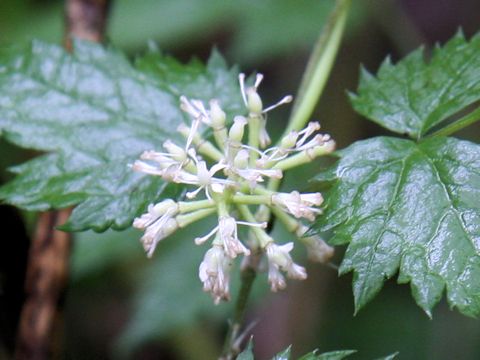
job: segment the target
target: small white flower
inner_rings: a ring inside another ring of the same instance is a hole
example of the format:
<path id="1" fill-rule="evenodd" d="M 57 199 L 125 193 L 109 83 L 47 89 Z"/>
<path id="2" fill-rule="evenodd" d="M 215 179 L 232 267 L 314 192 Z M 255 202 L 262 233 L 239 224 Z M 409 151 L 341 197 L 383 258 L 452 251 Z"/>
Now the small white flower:
<path id="1" fill-rule="evenodd" d="M 226 256 L 222 246 L 213 245 L 206 253 L 202 262 L 199 268 L 199 277 L 203 284 L 203 291 L 210 292 L 214 300 L 215 304 L 217 304 L 222 300 L 229 300 L 230 296 L 229 289 L 230 268 L 231 266 L 230 259 Z"/>
<path id="2" fill-rule="evenodd" d="M 190 199 L 194 198 L 201 190 L 205 189 L 206 198 L 211 199 L 210 190 L 217 193 L 222 193 L 227 185 L 233 186 L 235 183 L 227 179 L 223 179 L 214 177 L 215 173 L 225 168 L 226 165 L 219 163 L 212 166 L 209 171 L 205 161 L 199 161 L 194 158 L 195 162 L 196 162 L 197 174 L 192 174 L 185 171 L 179 172 L 177 177 L 174 180 L 174 182 L 200 186 L 195 191 L 189 192 L 185 195 Z"/>
<path id="3" fill-rule="evenodd" d="M 184 96 L 180 96 L 180 108 L 185 112 L 189 114 L 193 119 L 191 128 L 187 138 L 185 150 L 188 152 L 192 143 L 193 139 L 196 134 L 201 123 L 211 126 L 212 122 L 210 116 L 205 107 L 203 103 L 199 100 L 194 99 L 190 100 Z"/>
<path id="4" fill-rule="evenodd" d="M 224 111 L 221 108 L 218 100 L 214 99 L 213 99 L 209 102 L 210 108 L 209 114 L 210 116 L 210 126 L 215 130 L 219 130 L 224 128 L 225 127 L 226 115 Z"/>
<path id="5" fill-rule="evenodd" d="M 150 175 L 163 176 L 164 172 L 164 170 L 158 166 L 156 166 L 140 160 L 136 160 L 132 166 L 131 164 L 131 168 L 135 171 L 145 173 Z"/>
<path id="6" fill-rule="evenodd" d="M 321 128 L 319 123 L 317 122 L 310 122 L 303 130 L 298 133 L 298 135 L 302 137 L 296 141 L 295 148 L 298 150 L 302 149 L 307 142 L 307 140 L 314 132 L 319 130 Z"/>
<path id="7" fill-rule="evenodd" d="M 244 130 L 247 123 L 247 121 L 245 117 L 241 116 L 236 116 L 234 117 L 232 126 L 231 126 L 228 134 L 229 140 L 235 144 L 236 145 L 240 145 L 243 137 L 244 135 Z"/>
<path id="8" fill-rule="evenodd" d="M 269 282 L 270 282 L 272 291 L 276 291 L 285 288 L 286 285 L 283 276 L 279 270 L 286 272 L 289 278 L 302 280 L 306 279 L 307 275 L 305 268 L 294 263 L 289 253 L 293 248 L 293 243 L 289 243 L 282 245 L 277 245 L 272 242 L 267 244 L 265 250 L 267 255 L 269 268 L 268 275 Z"/>
<path id="9" fill-rule="evenodd" d="M 257 161 L 257 166 L 264 168 L 273 166 L 277 162 L 284 159 L 293 152 L 308 151 L 321 146 L 329 145 L 332 141 L 329 134 L 318 134 L 311 138 L 311 135 L 316 131 L 320 129 L 320 124 L 317 122 L 310 122 L 301 132 L 292 131 L 281 139 L 280 146 L 272 147 L 260 153 L 260 157 Z"/>
<path id="10" fill-rule="evenodd" d="M 262 182 L 264 181 L 263 177 L 268 177 L 278 179 L 282 178 L 283 174 L 281 170 L 277 169 L 272 169 L 250 168 L 248 165 L 249 156 L 249 152 L 245 149 L 241 149 L 237 154 L 234 159 L 233 164 L 228 167 L 228 172 L 235 174 L 248 181 L 250 188 L 254 188 L 258 182 Z"/>
<path id="11" fill-rule="evenodd" d="M 245 74 L 241 73 L 239 76 L 239 81 L 242 98 L 245 105 L 251 114 L 257 115 L 257 116 L 261 115 L 263 109 L 263 105 L 260 97 L 257 91 L 259 86 L 263 79 L 263 74 L 257 73 L 254 86 L 246 88 L 245 85 Z"/>
<path id="12" fill-rule="evenodd" d="M 243 254 L 247 256 L 250 255 L 250 250 L 239 240 L 238 235 L 237 224 L 242 225 L 265 228 L 268 224 L 264 223 L 252 223 L 241 221 L 236 221 L 232 216 L 221 216 L 219 219 L 219 224 L 204 236 L 195 239 L 195 243 L 199 245 L 205 242 L 214 235 L 218 233 L 218 238 L 223 246 L 226 255 L 232 258 L 236 258 L 238 255 Z"/>
<path id="13" fill-rule="evenodd" d="M 237 226 L 237 222 L 233 217 L 229 216 L 223 216 L 219 218 L 219 237 L 223 244 L 225 252 L 230 258 L 234 258 L 238 255 L 242 253 L 247 256 L 250 255 L 250 251 L 242 244 L 238 237 Z"/>
<path id="14" fill-rule="evenodd" d="M 168 216 L 176 215 L 178 211 L 178 206 L 176 202 L 170 199 L 167 199 L 156 204 L 150 204 L 148 207 L 148 211 L 139 218 L 136 218 L 133 223 L 133 226 L 139 229 L 143 230 L 149 226 L 163 215 L 168 214 Z"/>
<path id="15" fill-rule="evenodd" d="M 199 220 L 217 210 L 218 224 L 206 235 L 195 239 L 195 244 L 201 244 L 214 237 L 211 248 L 207 251 L 199 268 L 199 275 L 204 291 L 210 292 L 216 304 L 229 298 L 229 282 L 231 263 L 238 255 L 250 256 L 250 248 L 261 248 L 266 252 L 268 261 L 268 279 L 272 290 L 276 291 L 286 287 L 286 277 L 297 279 L 306 279 L 306 269 L 294 263 L 290 255 L 294 243 L 277 246 L 267 232 L 255 230 L 256 237 L 248 247 L 238 238 L 238 225 L 243 225 L 266 228 L 267 223 L 255 223 L 240 221 L 229 215 L 228 210 L 238 203 L 241 217 L 254 220 L 250 206 L 274 206 L 299 218 L 313 220 L 320 211 L 317 207 L 324 201 L 320 193 L 310 193 L 302 194 L 296 191 L 289 193 L 272 192 L 259 184 L 267 178 L 280 179 L 283 175 L 282 171 L 301 164 L 334 149 L 334 143 L 328 135 L 316 134 L 320 127 L 319 123 L 311 122 L 302 131 L 292 131 L 283 137 L 277 146 L 264 150 L 271 141 L 266 129 L 267 113 L 278 106 L 292 101 L 292 96 L 286 96 L 274 105 L 265 108 L 258 91 L 264 75 L 257 74 L 253 86 L 245 87 L 245 74 L 240 74 L 239 79 L 242 98 L 248 113 L 246 117 L 238 115 L 233 118 L 233 124 L 227 127 L 227 116 L 216 99 L 210 100 L 208 107 L 200 100 L 180 96 L 180 107 L 191 119 L 191 125 L 181 124 L 178 129 L 186 140 L 185 146 L 179 146 L 170 141 L 164 143 L 165 152 L 145 151 L 131 167 L 136 171 L 158 176 L 168 182 L 195 186 L 193 190 L 185 194 L 188 199 L 194 198 L 203 190 L 208 201 L 176 202 L 172 200 L 166 200 L 148 207 L 148 212 L 135 219 L 133 226 L 144 231 L 141 241 L 150 258 L 158 243 L 178 228 Z M 334 251 L 317 236 L 302 237 L 307 228 L 300 224 L 297 233 L 306 247 L 310 258 L 319 261 L 326 261 Z M 210 142 L 199 130 L 202 124 L 212 128 L 215 143 Z M 243 143 L 247 125 L 249 136 L 259 137 L 250 139 L 248 145 Z M 216 162 L 207 165 L 203 157 Z"/>
<path id="16" fill-rule="evenodd" d="M 308 258 L 312 261 L 322 263 L 326 263 L 333 257 L 334 253 L 334 248 L 326 243 L 321 237 L 317 235 L 309 236 L 302 236 L 308 231 L 308 227 L 304 226 L 300 226 L 296 233 L 300 240 L 305 246 L 307 250 Z"/>
<path id="17" fill-rule="evenodd" d="M 170 235 L 172 233 L 179 227 L 176 221 L 173 217 L 178 213 L 178 205 L 173 200 L 167 199 L 155 205 L 149 205 L 147 213 L 142 215 L 141 217 L 134 220 L 133 226 L 137 228 L 145 231 L 144 235 L 140 239 L 146 252 L 148 257 L 151 257 L 159 241 Z"/>
<path id="18" fill-rule="evenodd" d="M 323 201 L 323 196 L 319 193 L 312 193 L 302 194 L 296 191 L 289 193 L 277 193 L 272 196 L 272 204 L 279 206 L 296 217 L 297 218 L 305 217 L 309 220 L 313 221 L 316 215 L 322 211 L 320 209 L 313 207 L 321 205 Z"/>
<path id="19" fill-rule="evenodd" d="M 261 148 L 264 148 L 270 144 L 271 140 L 266 129 L 266 118 L 264 115 L 268 112 L 281 105 L 288 103 L 290 103 L 293 99 L 292 95 L 288 95 L 284 97 L 277 103 L 264 109 L 262 101 L 258 93 L 258 88 L 263 79 L 263 75 L 259 73 L 256 76 L 254 86 L 250 87 L 245 87 L 245 74 L 241 73 L 239 76 L 239 81 L 242 97 L 245 105 L 249 111 L 249 118 L 257 118 L 260 123 L 259 143 Z"/>
<path id="20" fill-rule="evenodd" d="M 187 153 L 180 147 L 176 145 L 171 141 L 167 140 L 163 145 L 167 152 L 158 152 L 151 150 L 143 152 L 140 156 L 140 160 L 136 160 L 132 166 L 132 169 L 136 171 L 146 173 L 152 175 L 162 176 L 166 180 L 170 181 L 173 175 L 172 172 L 179 170 L 188 162 Z"/>
<path id="21" fill-rule="evenodd" d="M 268 271 L 268 282 L 270 283 L 271 289 L 274 292 L 285 289 L 286 287 L 286 282 L 284 277 L 280 271 L 278 267 L 270 263 L 269 262 Z"/>

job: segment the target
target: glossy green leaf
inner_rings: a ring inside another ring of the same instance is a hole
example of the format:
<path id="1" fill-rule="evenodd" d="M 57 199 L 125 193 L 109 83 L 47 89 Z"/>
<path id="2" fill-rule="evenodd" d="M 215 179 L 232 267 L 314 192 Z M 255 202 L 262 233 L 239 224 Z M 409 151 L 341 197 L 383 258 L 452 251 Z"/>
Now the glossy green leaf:
<path id="1" fill-rule="evenodd" d="M 279 353 L 275 355 L 272 359 L 273 360 L 289 360 L 291 355 L 291 345 Z"/>
<path id="2" fill-rule="evenodd" d="M 186 118 L 179 108 L 179 95 L 184 95 L 205 100 L 217 97 L 228 114 L 242 110 L 235 70 L 229 70 L 220 55 L 214 51 L 206 67 L 197 61 L 184 65 L 153 51 L 138 59 L 134 66 L 120 53 L 94 44 L 79 42 L 75 44 L 74 55 L 68 54 L 60 47 L 39 42 L 35 42 L 23 48 L 0 52 L 0 133 L 8 140 L 19 146 L 48 152 L 11 170 L 17 173 L 16 179 L 0 189 L 0 199 L 29 210 L 42 210 L 67 207 L 78 203 L 65 229 L 76 231 L 90 229 L 101 231 L 108 228 L 121 229 L 128 227 L 134 217 L 145 210 L 147 204 L 166 196 L 173 196 L 179 191 L 173 186 L 167 186 L 158 178 L 135 173 L 128 167 L 144 150 L 155 149 L 160 150 L 166 138 L 179 139 L 175 128 Z"/>
<path id="3" fill-rule="evenodd" d="M 384 356 L 380 358 L 374 359 L 377 360 L 392 360 L 396 358 L 398 354 L 398 352 L 392 354 L 385 356 Z"/>
<path id="4" fill-rule="evenodd" d="M 340 269 L 341 274 L 353 271 L 353 289 L 357 311 L 377 294 L 385 280 L 399 272 L 398 283 L 411 283 L 413 297 L 429 316 L 433 307 L 441 298 L 445 289 L 449 304 L 468 316 L 478 316 L 480 312 L 480 146 L 472 143 L 451 138 L 434 138 L 418 143 L 412 141 L 385 137 L 358 142 L 340 152 L 341 158 L 335 166 L 319 179 L 336 179 L 326 195 L 325 214 L 319 218 L 317 229 L 321 231 L 333 230 L 332 244 L 349 244 Z"/>
<path id="5" fill-rule="evenodd" d="M 253 349 L 253 339 L 251 338 L 248 343 L 246 348 L 237 356 L 237 360 L 254 360 Z"/>
<path id="6" fill-rule="evenodd" d="M 348 357 L 354 353 L 356 353 L 356 350 L 341 350 L 337 351 L 333 351 L 317 355 L 313 355 L 317 357 L 307 358 L 301 358 L 301 360 L 341 360 L 347 357 Z"/>
<path id="7" fill-rule="evenodd" d="M 351 101 L 356 111 L 373 121 L 395 132 L 408 135 L 413 138 L 420 138 L 431 129 L 452 115 L 457 113 L 476 101 L 480 100 L 480 34 L 467 41 L 462 33 L 458 34 L 442 47 L 436 47 L 433 52 L 431 60 L 426 64 L 422 48 L 417 50 L 396 64 L 392 64 L 388 57 L 374 76 L 366 71 L 362 71 L 358 94 L 351 94 Z"/>

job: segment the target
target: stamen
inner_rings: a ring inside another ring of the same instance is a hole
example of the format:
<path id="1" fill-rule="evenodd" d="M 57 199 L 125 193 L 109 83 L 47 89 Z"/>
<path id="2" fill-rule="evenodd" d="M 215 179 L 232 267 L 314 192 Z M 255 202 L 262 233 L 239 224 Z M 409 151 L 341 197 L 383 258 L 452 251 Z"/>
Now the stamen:
<path id="1" fill-rule="evenodd" d="M 267 228 L 268 224 L 267 222 L 257 223 L 248 222 L 244 221 L 237 221 L 237 224 L 242 225 L 254 227 L 265 228 Z"/>
<path id="2" fill-rule="evenodd" d="M 196 245 L 200 245 L 207 241 L 210 238 L 215 234 L 218 232 L 219 226 L 215 226 L 210 232 L 205 235 L 204 236 L 195 238 L 194 241 Z"/>
<path id="3" fill-rule="evenodd" d="M 263 74 L 259 73 L 257 73 L 256 76 L 255 84 L 254 85 L 255 89 L 258 89 L 259 86 L 263 80 L 264 76 Z"/>
<path id="4" fill-rule="evenodd" d="M 249 107 L 248 106 L 247 99 L 245 89 L 245 75 L 244 73 L 240 73 L 238 79 L 239 77 L 239 81 L 241 93 L 245 106 Z"/>
<path id="5" fill-rule="evenodd" d="M 263 114 L 268 112 L 284 104 L 290 103 L 293 99 L 294 98 L 290 95 L 288 95 L 284 97 L 279 101 L 275 104 L 268 107 L 262 111 Z"/>

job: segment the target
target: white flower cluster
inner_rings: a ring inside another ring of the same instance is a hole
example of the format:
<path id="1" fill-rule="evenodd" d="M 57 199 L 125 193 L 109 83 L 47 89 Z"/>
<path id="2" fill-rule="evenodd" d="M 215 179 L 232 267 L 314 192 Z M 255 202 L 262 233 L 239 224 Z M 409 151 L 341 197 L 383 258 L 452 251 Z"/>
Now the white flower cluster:
<path id="1" fill-rule="evenodd" d="M 169 199 L 149 206 L 147 212 L 133 222 L 134 227 L 145 230 L 141 240 L 148 256 L 152 255 L 159 241 L 193 222 L 215 213 L 219 224 L 204 236 L 194 239 L 197 246 L 211 240 L 211 248 L 207 251 L 199 269 L 199 274 L 204 290 L 211 293 L 215 303 L 229 299 L 229 282 L 232 260 L 239 255 L 250 256 L 252 252 L 265 252 L 268 262 L 268 279 L 273 291 L 285 288 L 286 282 L 283 273 L 293 279 L 306 279 L 306 269 L 294 263 L 289 253 L 293 248 L 293 242 L 278 246 L 265 230 L 267 223 L 258 219 L 267 219 L 271 211 L 286 225 L 287 229 L 295 233 L 306 247 L 310 259 L 325 262 L 333 255 L 333 249 L 316 236 L 305 237 L 306 226 L 298 219 L 314 220 L 319 211 L 318 207 L 324 201 L 320 193 L 276 192 L 263 185 L 267 178 L 273 182 L 283 177 L 283 171 L 306 163 L 317 157 L 332 152 L 336 143 L 327 135 L 315 133 L 321 128 L 318 122 L 311 122 L 303 130 L 291 132 L 282 137 L 277 145 L 266 149 L 271 143 L 266 127 L 266 113 L 278 106 L 292 101 L 292 96 L 286 96 L 276 104 L 265 109 L 257 90 L 263 78 L 261 74 L 257 75 L 253 86 L 246 87 L 244 74 L 240 74 L 239 78 L 242 97 L 247 110 L 247 116 L 234 116 L 231 126 L 227 127 L 227 117 L 217 100 L 211 100 L 208 109 L 202 101 L 180 97 L 180 108 L 192 118 L 191 126 L 181 125 L 178 130 L 186 139 L 185 146 L 179 146 L 170 141 L 164 143 L 165 152 L 145 151 L 131 167 L 136 171 L 162 177 L 165 181 L 193 186 L 193 190 L 186 193 L 187 201 L 176 201 Z M 248 245 L 240 240 L 237 228 L 239 224 L 250 227 L 252 235 Z M 202 137 L 200 129 L 204 125 L 212 129 L 215 144 Z M 248 143 L 243 141 L 248 129 Z M 201 200 L 192 200 L 204 193 Z"/>

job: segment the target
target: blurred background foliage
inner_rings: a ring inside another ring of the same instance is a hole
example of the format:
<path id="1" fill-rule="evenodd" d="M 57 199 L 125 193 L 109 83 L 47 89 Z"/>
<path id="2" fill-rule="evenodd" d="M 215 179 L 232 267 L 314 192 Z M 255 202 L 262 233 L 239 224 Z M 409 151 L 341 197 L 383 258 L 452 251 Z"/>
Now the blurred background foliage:
<path id="1" fill-rule="evenodd" d="M 135 231 L 76 234 L 71 262 L 71 276 L 63 310 L 64 324 L 59 333 L 58 358 L 77 359 L 213 359 L 219 354 L 232 304 L 213 305 L 208 295 L 203 293 L 196 273 L 206 247 L 193 246 L 192 234 L 205 231 L 209 225 L 204 223 L 179 233 L 163 242 L 152 259 L 146 259 L 138 241 L 140 234 Z M 339 278 L 331 267 L 308 264 L 309 278 L 304 282 L 290 282 L 286 291 L 269 295 L 265 274 L 261 274 L 255 285 L 254 300 L 248 314 L 248 322 L 258 322 L 254 330 L 256 355 L 264 360 L 292 343 L 295 356 L 319 347 L 321 351 L 340 349 L 359 349 L 352 359 L 370 359 L 399 350 L 401 359 L 480 359 L 480 323 L 449 310 L 445 301 L 435 309 L 432 321 L 413 303 L 407 286 L 397 286 L 392 279 L 378 297 L 354 318 L 350 275 Z M 238 64 L 243 71 L 261 71 L 267 76 L 260 92 L 272 102 L 287 93 L 295 93 L 312 46 L 333 4 L 332 0 L 236 0 L 118 0 L 113 2 L 108 29 L 109 42 L 132 56 L 144 50 L 149 39 L 155 41 L 163 51 L 186 61 L 194 55 L 205 60 L 213 46 L 219 48 L 231 64 Z M 476 0 L 355 0 L 351 11 L 345 39 L 328 85 L 313 117 L 321 121 L 324 131 L 331 133 L 341 148 L 356 140 L 380 134 L 384 131 L 354 114 L 346 99 L 345 90 L 355 90 L 360 63 L 373 72 L 388 53 L 395 60 L 424 43 L 427 52 L 437 42 L 444 42 L 460 28 L 469 36 L 480 30 L 480 3 Z M 0 255 L 0 358 L 12 349 L 16 323 L 21 304 L 25 262 L 34 214 L 21 214 L 8 206 L 0 206 L 0 217 L 3 230 Z M 63 2 L 58 0 L 1 0 L 0 5 L 0 44 L 23 42 L 34 37 L 59 43 L 63 35 Z M 18 149 L 0 140 L 0 182 L 10 179 L 6 168 L 32 156 L 30 152 Z M 327 159 L 303 168 L 287 177 L 283 187 L 305 186 L 304 180 L 327 164 Z M 271 115 L 269 125 L 273 132 L 280 132 L 289 110 L 284 108 Z M 478 142 L 480 135 L 479 123 L 456 136 Z M 274 228 L 274 236 L 288 242 L 292 238 L 279 225 Z M 334 263 L 340 263 L 342 249 L 338 249 Z M 234 275 L 233 295 L 239 279 Z M 305 257 L 299 248 L 297 258 Z"/>

